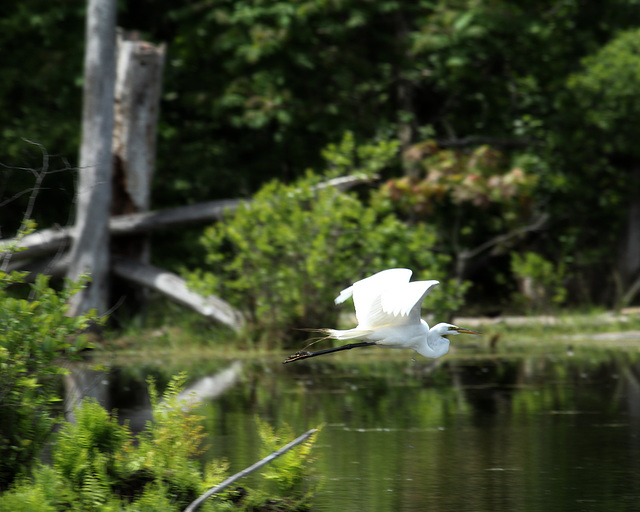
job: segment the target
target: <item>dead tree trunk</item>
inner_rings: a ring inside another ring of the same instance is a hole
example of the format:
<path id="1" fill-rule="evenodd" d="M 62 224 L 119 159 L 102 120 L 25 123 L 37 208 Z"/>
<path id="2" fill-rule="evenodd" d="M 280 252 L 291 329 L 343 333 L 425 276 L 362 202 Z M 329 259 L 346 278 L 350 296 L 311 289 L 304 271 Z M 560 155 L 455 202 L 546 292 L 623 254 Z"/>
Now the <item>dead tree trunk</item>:
<path id="1" fill-rule="evenodd" d="M 118 58 L 115 89 L 115 118 L 113 144 L 114 160 L 114 195 L 112 209 L 112 215 L 127 214 L 149 210 L 151 184 L 155 163 L 156 138 L 165 50 L 164 44 L 158 46 L 132 39 L 136 36 L 131 36 L 131 41 L 123 38 L 118 43 Z"/>
<path id="2" fill-rule="evenodd" d="M 113 139 L 114 164 L 111 214 L 115 216 L 147 212 L 150 205 L 150 192 L 155 163 L 156 136 L 165 50 L 165 45 L 157 46 L 138 40 L 137 34 L 133 33 L 119 38 L 115 92 L 115 120 Z M 147 236 L 136 235 L 111 239 L 111 254 L 138 261 L 143 264 L 148 264 L 150 259 L 150 248 Z M 147 290 L 120 279 L 114 279 L 110 290 L 112 302 L 118 302 L 121 297 L 128 297 L 126 310 L 138 312 L 145 307 L 148 295 Z"/>
<path id="3" fill-rule="evenodd" d="M 640 291 L 640 163 L 631 170 L 629 186 L 630 196 L 627 212 L 627 219 L 623 234 L 618 265 L 619 271 L 620 288 L 617 306 L 624 307 L 631 303 Z"/>
<path id="4" fill-rule="evenodd" d="M 76 222 L 68 277 L 76 281 L 82 274 L 89 273 L 92 280 L 88 287 L 76 294 L 72 299 L 69 314 L 78 315 L 94 308 L 100 313 L 105 313 L 107 305 L 107 284 L 109 264 L 109 234 L 108 227 L 111 196 L 113 109 L 115 74 L 115 44 L 116 0 L 88 0 L 84 70 L 84 82 L 79 181 L 77 187 Z"/>

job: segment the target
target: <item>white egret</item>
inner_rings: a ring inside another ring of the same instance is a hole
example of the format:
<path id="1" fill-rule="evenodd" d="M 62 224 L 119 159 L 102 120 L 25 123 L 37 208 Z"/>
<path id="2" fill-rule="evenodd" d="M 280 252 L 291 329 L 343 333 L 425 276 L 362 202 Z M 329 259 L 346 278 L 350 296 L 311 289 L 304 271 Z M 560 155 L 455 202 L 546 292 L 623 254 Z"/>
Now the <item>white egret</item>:
<path id="1" fill-rule="evenodd" d="M 440 323 L 431 328 L 420 316 L 421 305 L 425 297 L 439 282 L 434 280 L 409 282 L 413 271 L 408 269 L 396 268 L 382 271 L 355 283 L 341 292 L 335 300 L 336 304 L 340 304 L 349 298 L 353 297 L 358 326 L 347 330 L 323 329 L 319 330 L 330 338 L 340 340 L 358 339 L 363 341 L 314 352 L 300 351 L 288 357 L 283 364 L 299 360 L 339 351 L 375 345 L 382 347 L 412 349 L 429 358 L 439 358 L 448 352 L 450 342 L 447 335 L 470 334 L 480 335 L 481 333 L 446 323 Z"/>

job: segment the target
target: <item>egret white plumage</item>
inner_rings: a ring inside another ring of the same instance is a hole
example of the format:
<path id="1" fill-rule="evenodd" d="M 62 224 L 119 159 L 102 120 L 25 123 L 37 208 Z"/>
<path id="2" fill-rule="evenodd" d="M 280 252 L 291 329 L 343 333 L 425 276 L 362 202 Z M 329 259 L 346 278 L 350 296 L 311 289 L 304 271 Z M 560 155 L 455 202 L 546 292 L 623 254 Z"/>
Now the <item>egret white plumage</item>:
<path id="1" fill-rule="evenodd" d="M 434 280 L 409 282 L 413 271 L 407 269 L 396 268 L 385 270 L 359 281 L 340 292 L 335 301 L 338 305 L 353 296 L 358 326 L 349 330 L 320 329 L 329 338 L 340 340 L 358 339 L 363 341 L 314 352 L 304 351 L 297 352 L 285 360 L 284 364 L 299 360 L 339 351 L 375 345 L 383 347 L 412 349 L 429 358 L 439 358 L 449 351 L 450 340 L 446 336 L 462 334 L 471 334 L 480 335 L 481 333 L 446 323 L 440 323 L 431 328 L 420 316 L 421 306 L 425 297 L 439 282 Z"/>

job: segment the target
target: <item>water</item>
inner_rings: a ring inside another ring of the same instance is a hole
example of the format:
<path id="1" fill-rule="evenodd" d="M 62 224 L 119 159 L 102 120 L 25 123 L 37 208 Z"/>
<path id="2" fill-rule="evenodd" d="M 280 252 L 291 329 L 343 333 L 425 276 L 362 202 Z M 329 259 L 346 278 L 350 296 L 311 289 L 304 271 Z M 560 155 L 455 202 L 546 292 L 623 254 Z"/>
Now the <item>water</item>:
<path id="1" fill-rule="evenodd" d="M 284 366 L 277 361 L 251 361 L 232 367 L 230 361 L 214 361 L 196 366 L 189 362 L 190 375 L 197 377 L 235 368 L 235 378 L 225 380 L 219 395 L 208 398 L 199 409 L 212 444 L 205 458 L 228 458 L 233 473 L 262 458 L 254 418 L 258 416 L 275 426 L 289 425 L 295 435 L 323 424 L 317 443 L 317 472 L 322 484 L 313 504 L 316 511 L 521 511 L 593 511 L 640 510 L 640 358 L 623 353 L 600 353 L 583 357 L 547 356 L 513 359 L 479 357 L 412 360 L 410 355 L 380 359 L 380 355 L 333 357 Z M 124 378 L 130 386 L 149 372 L 167 380 L 161 366 L 137 366 L 135 370 L 119 369 L 109 387 L 120 389 Z M 126 414 L 127 403 L 113 403 Z"/>

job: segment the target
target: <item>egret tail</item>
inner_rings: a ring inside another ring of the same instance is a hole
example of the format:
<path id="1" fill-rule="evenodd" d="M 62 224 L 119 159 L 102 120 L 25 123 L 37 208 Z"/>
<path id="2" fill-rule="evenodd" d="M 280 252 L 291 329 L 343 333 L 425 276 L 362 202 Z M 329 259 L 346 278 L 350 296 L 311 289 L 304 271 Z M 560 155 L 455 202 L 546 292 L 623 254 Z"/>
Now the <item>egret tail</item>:
<path id="1" fill-rule="evenodd" d="M 360 339 L 365 338 L 374 331 L 371 329 L 364 329 L 354 328 L 352 329 L 343 330 L 331 329 L 322 329 L 321 332 L 325 333 L 328 337 L 339 340 Z"/>
<path id="2" fill-rule="evenodd" d="M 330 353 L 335 352 L 356 348 L 369 346 L 376 345 L 376 341 L 367 341 L 365 342 L 353 343 L 337 347 L 322 350 L 314 352 L 304 351 L 300 351 L 293 354 L 286 359 L 282 364 L 285 364 L 299 360 L 318 356 Z"/>

